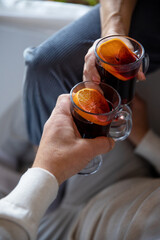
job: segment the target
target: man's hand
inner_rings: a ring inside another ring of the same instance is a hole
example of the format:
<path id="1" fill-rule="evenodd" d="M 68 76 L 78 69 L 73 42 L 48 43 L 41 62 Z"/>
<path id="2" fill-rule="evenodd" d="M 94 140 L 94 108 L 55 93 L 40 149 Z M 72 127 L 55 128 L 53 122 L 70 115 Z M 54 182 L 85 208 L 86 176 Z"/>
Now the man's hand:
<path id="1" fill-rule="evenodd" d="M 83 139 L 80 135 L 75 124 L 71 115 L 70 108 L 70 98 L 68 94 L 64 95 L 61 95 L 58 99 L 56 106 L 47 122 L 46 122 L 40 144 L 33 167 L 40 167 L 45 169 L 49 171 L 54 174 L 60 184 L 61 183 L 84 168 L 89 162 L 93 158 L 97 155 L 106 153 L 112 149 L 114 145 L 114 141 L 110 138 L 102 137 L 98 137 L 94 139 Z"/>

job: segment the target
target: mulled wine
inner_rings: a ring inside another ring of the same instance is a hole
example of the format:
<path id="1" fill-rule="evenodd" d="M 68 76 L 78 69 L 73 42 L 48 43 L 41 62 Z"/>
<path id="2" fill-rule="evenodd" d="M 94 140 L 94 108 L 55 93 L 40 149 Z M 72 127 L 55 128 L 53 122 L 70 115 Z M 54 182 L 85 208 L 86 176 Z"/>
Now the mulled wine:
<path id="1" fill-rule="evenodd" d="M 108 136 L 110 126 L 110 122 L 106 122 L 106 125 L 102 125 L 96 124 L 85 119 L 79 115 L 76 111 L 72 110 L 71 111 L 72 115 L 75 123 L 79 132 L 83 138 L 89 138 L 89 139 L 98 137 L 99 136 Z"/>
<path id="2" fill-rule="evenodd" d="M 127 77 L 128 74 L 130 78 L 129 79 L 124 81 L 119 79 L 110 73 L 98 64 L 96 64 L 96 66 L 101 78 L 101 81 L 111 86 L 115 89 L 117 90 L 121 97 L 121 100 L 122 104 L 126 104 L 130 102 L 133 98 L 135 94 L 135 88 L 136 80 L 135 76 L 137 72 L 137 70 L 134 70 L 130 73 L 126 73 L 122 74 L 125 75 Z M 131 73 L 133 75 L 134 77 L 131 77 Z"/>
<path id="3" fill-rule="evenodd" d="M 120 141 L 126 139 L 130 133 L 132 126 L 131 112 L 129 106 L 121 106 L 121 101 L 120 97 L 118 93 L 115 89 L 108 85 L 104 83 L 97 84 L 87 81 L 89 82 L 81 82 L 76 85 L 72 88 L 70 93 L 71 105 L 71 112 L 73 119 L 82 138 L 87 138 L 92 139 L 101 136 L 105 136 L 113 138 L 116 141 Z M 98 156 L 91 160 L 87 166 L 79 174 L 85 175 L 92 174 L 98 171 L 102 163 L 102 158 L 99 154 Z"/>
<path id="4" fill-rule="evenodd" d="M 120 95 L 122 104 L 126 104 L 130 103 L 133 98 L 135 94 L 136 76 L 142 63 L 144 56 L 144 50 L 142 45 L 134 39 L 124 36 L 115 35 L 103 38 L 96 44 L 95 52 L 96 58 L 96 66 L 100 76 L 102 82 L 108 84 L 118 91 Z"/>

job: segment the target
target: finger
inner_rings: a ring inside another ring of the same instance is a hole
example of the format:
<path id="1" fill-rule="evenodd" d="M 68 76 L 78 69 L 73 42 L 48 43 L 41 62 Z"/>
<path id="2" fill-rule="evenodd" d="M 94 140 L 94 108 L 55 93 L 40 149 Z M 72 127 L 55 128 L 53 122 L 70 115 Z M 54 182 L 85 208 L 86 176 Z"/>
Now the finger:
<path id="1" fill-rule="evenodd" d="M 144 74 L 142 69 L 142 65 L 141 65 L 136 77 L 138 77 L 136 78 L 140 81 L 142 81 L 146 80 L 145 74 Z"/>
<path id="2" fill-rule="evenodd" d="M 114 140 L 112 138 L 102 137 L 98 137 L 94 139 L 82 139 L 84 146 L 85 144 L 85 149 L 86 147 L 88 148 L 87 152 L 91 154 L 93 156 L 89 156 L 92 158 L 100 154 L 103 154 L 108 152 L 112 150 L 115 144 Z"/>
<path id="3" fill-rule="evenodd" d="M 83 77 L 83 81 L 93 81 L 95 83 L 100 83 L 100 77 L 95 65 L 95 60 L 92 62 L 86 63 L 84 66 Z"/>
<path id="4" fill-rule="evenodd" d="M 83 81 L 92 81 L 96 83 L 99 83 L 100 81 L 100 77 L 95 64 L 96 62 L 96 57 L 94 52 L 95 44 L 95 42 L 92 47 L 88 50 L 88 52 L 85 57 L 85 63 L 83 73 Z"/>
<path id="5" fill-rule="evenodd" d="M 134 48 L 130 40 L 126 38 L 123 38 L 122 40 L 131 51 L 134 52 Z M 120 39 L 121 39 L 121 38 L 120 37 Z"/>
<path id="6" fill-rule="evenodd" d="M 57 114 L 61 114 L 70 115 L 70 105 L 71 107 L 70 95 L 68 94 L 63 94 L 59 96 L 57 100 L 56 105 L 52 112 L 51 117 L 56 113 Z"/>

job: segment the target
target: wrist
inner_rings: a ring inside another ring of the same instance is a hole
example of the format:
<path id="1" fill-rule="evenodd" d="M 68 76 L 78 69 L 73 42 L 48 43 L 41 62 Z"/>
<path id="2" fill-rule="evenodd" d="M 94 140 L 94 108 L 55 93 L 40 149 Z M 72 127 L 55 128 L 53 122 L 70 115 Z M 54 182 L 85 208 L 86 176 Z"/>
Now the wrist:
<path id="1" fill-rule="evenodd" d="M 53 163 L 51 164 L 46 161 L 47 162 L 41 161 L 39 158 L 38 160 L 36 159 L 33 164 L 32 168 L 40 168 L 48 172 L 56 178 L 59 185 L 64 181 L 63 177 L 63 173 L 62 175 L 58 165 Z"/>
<path id="2" fill-rule="evenodd" d="M 101 37 L 103 37 L 111 35 L 128 35 L 128 30 L 129 29 L 125 28 L 124 24 L 122 24 L 121 17 L 119 16 L 115 17 L 114 17 L 107 21 L 105 25 L 105 22 L 103 22 L 101 32 Z"/>
<path id="3" fill-rule="evenodd" d="M 127 1 L 129 0 L 100 0 L 101 5 L 100 9 L 101 25 L 101 36 L 103 37 L 109 35 L 117 34 L 124 35 L 128 35 L 129 33 L 130 26 L 132 15 L 136 5 L 137 0 Z"/>

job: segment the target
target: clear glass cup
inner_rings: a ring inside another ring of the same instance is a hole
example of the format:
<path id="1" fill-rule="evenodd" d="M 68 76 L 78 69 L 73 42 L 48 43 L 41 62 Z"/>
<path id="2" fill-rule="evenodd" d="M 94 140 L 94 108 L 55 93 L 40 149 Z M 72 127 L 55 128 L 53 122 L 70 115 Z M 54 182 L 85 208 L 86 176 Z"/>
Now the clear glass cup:
<path id="1" fill-rule="evenodd" d="M 132 124 L 132 114 L 129 106 L 125 105 L 121 105 L 121 100 L 120 96 L 116 90 L 110 86 L 105 83 L 95 84 L 96 83 L 85 81 L 87 82 L 81 82 L 76 85 L 72 88 L 70 93 L 71 103 L 71 113 L 73 117 L 75 123 L 79 132 L 83 138 L 94 138 L 100 136 L 105 136 L 113 138 L 116 141 L 121 141 L 127 138 L 131 132 Z M 101 114 L 91 113 L 83 110 L 76 105 L 73 99 L 76 92 L 84 88 L 89 88 L 98 90 L 102 94 L 103 94 L 109 105 L 111 111 Z M 91 160 L 89 164 L 78 174 L 88 175 L 97 172 L 100 167 L 102 163 L 102 156 L 100 155 L 95 158 Z M 98 119 L 98 124 L 87 120 L 88 116 L 92 115 Z M 87 117 L 85 118 L 81 116 Z"/>
<path id="2" fill-rule="evenodd" d="M 120 95 L 122 104 L 129 104 L 132 100 L 135 94 L 136 80 L 136 76 L 141 66 L 144 73 L 144 75 L 147 71 L 149 66 L 149 58 L 145 51 L 143 47 L 139 42 L 134 39 L 127 36 L 119 35 L 110 35 L 112 36 L 105 37 L 99 40 L 95 46 L 96 66 L 101 78 L 101 81 L 108 84 L 117 90 Z M 123 48 L 116 51 L 116 44 L 113 48 L 106 50 L 107 44 L 106 43 L 113 39 L 118 39 L 127 45 L 131 51 L 131 55 L 134 57 L 130 59 L 129 54 L 125 54 L 125 50 Z M 118 58 L 119 55 L 123 56 L 123 61 L 120 61 Z M 104 57 L 106 56 L 111 56 L 109 57 Z M 132 59 L 132 62 L 129 61 Z M 101 47 L 102 45 L 103 43 L 103 47 Z"/>

